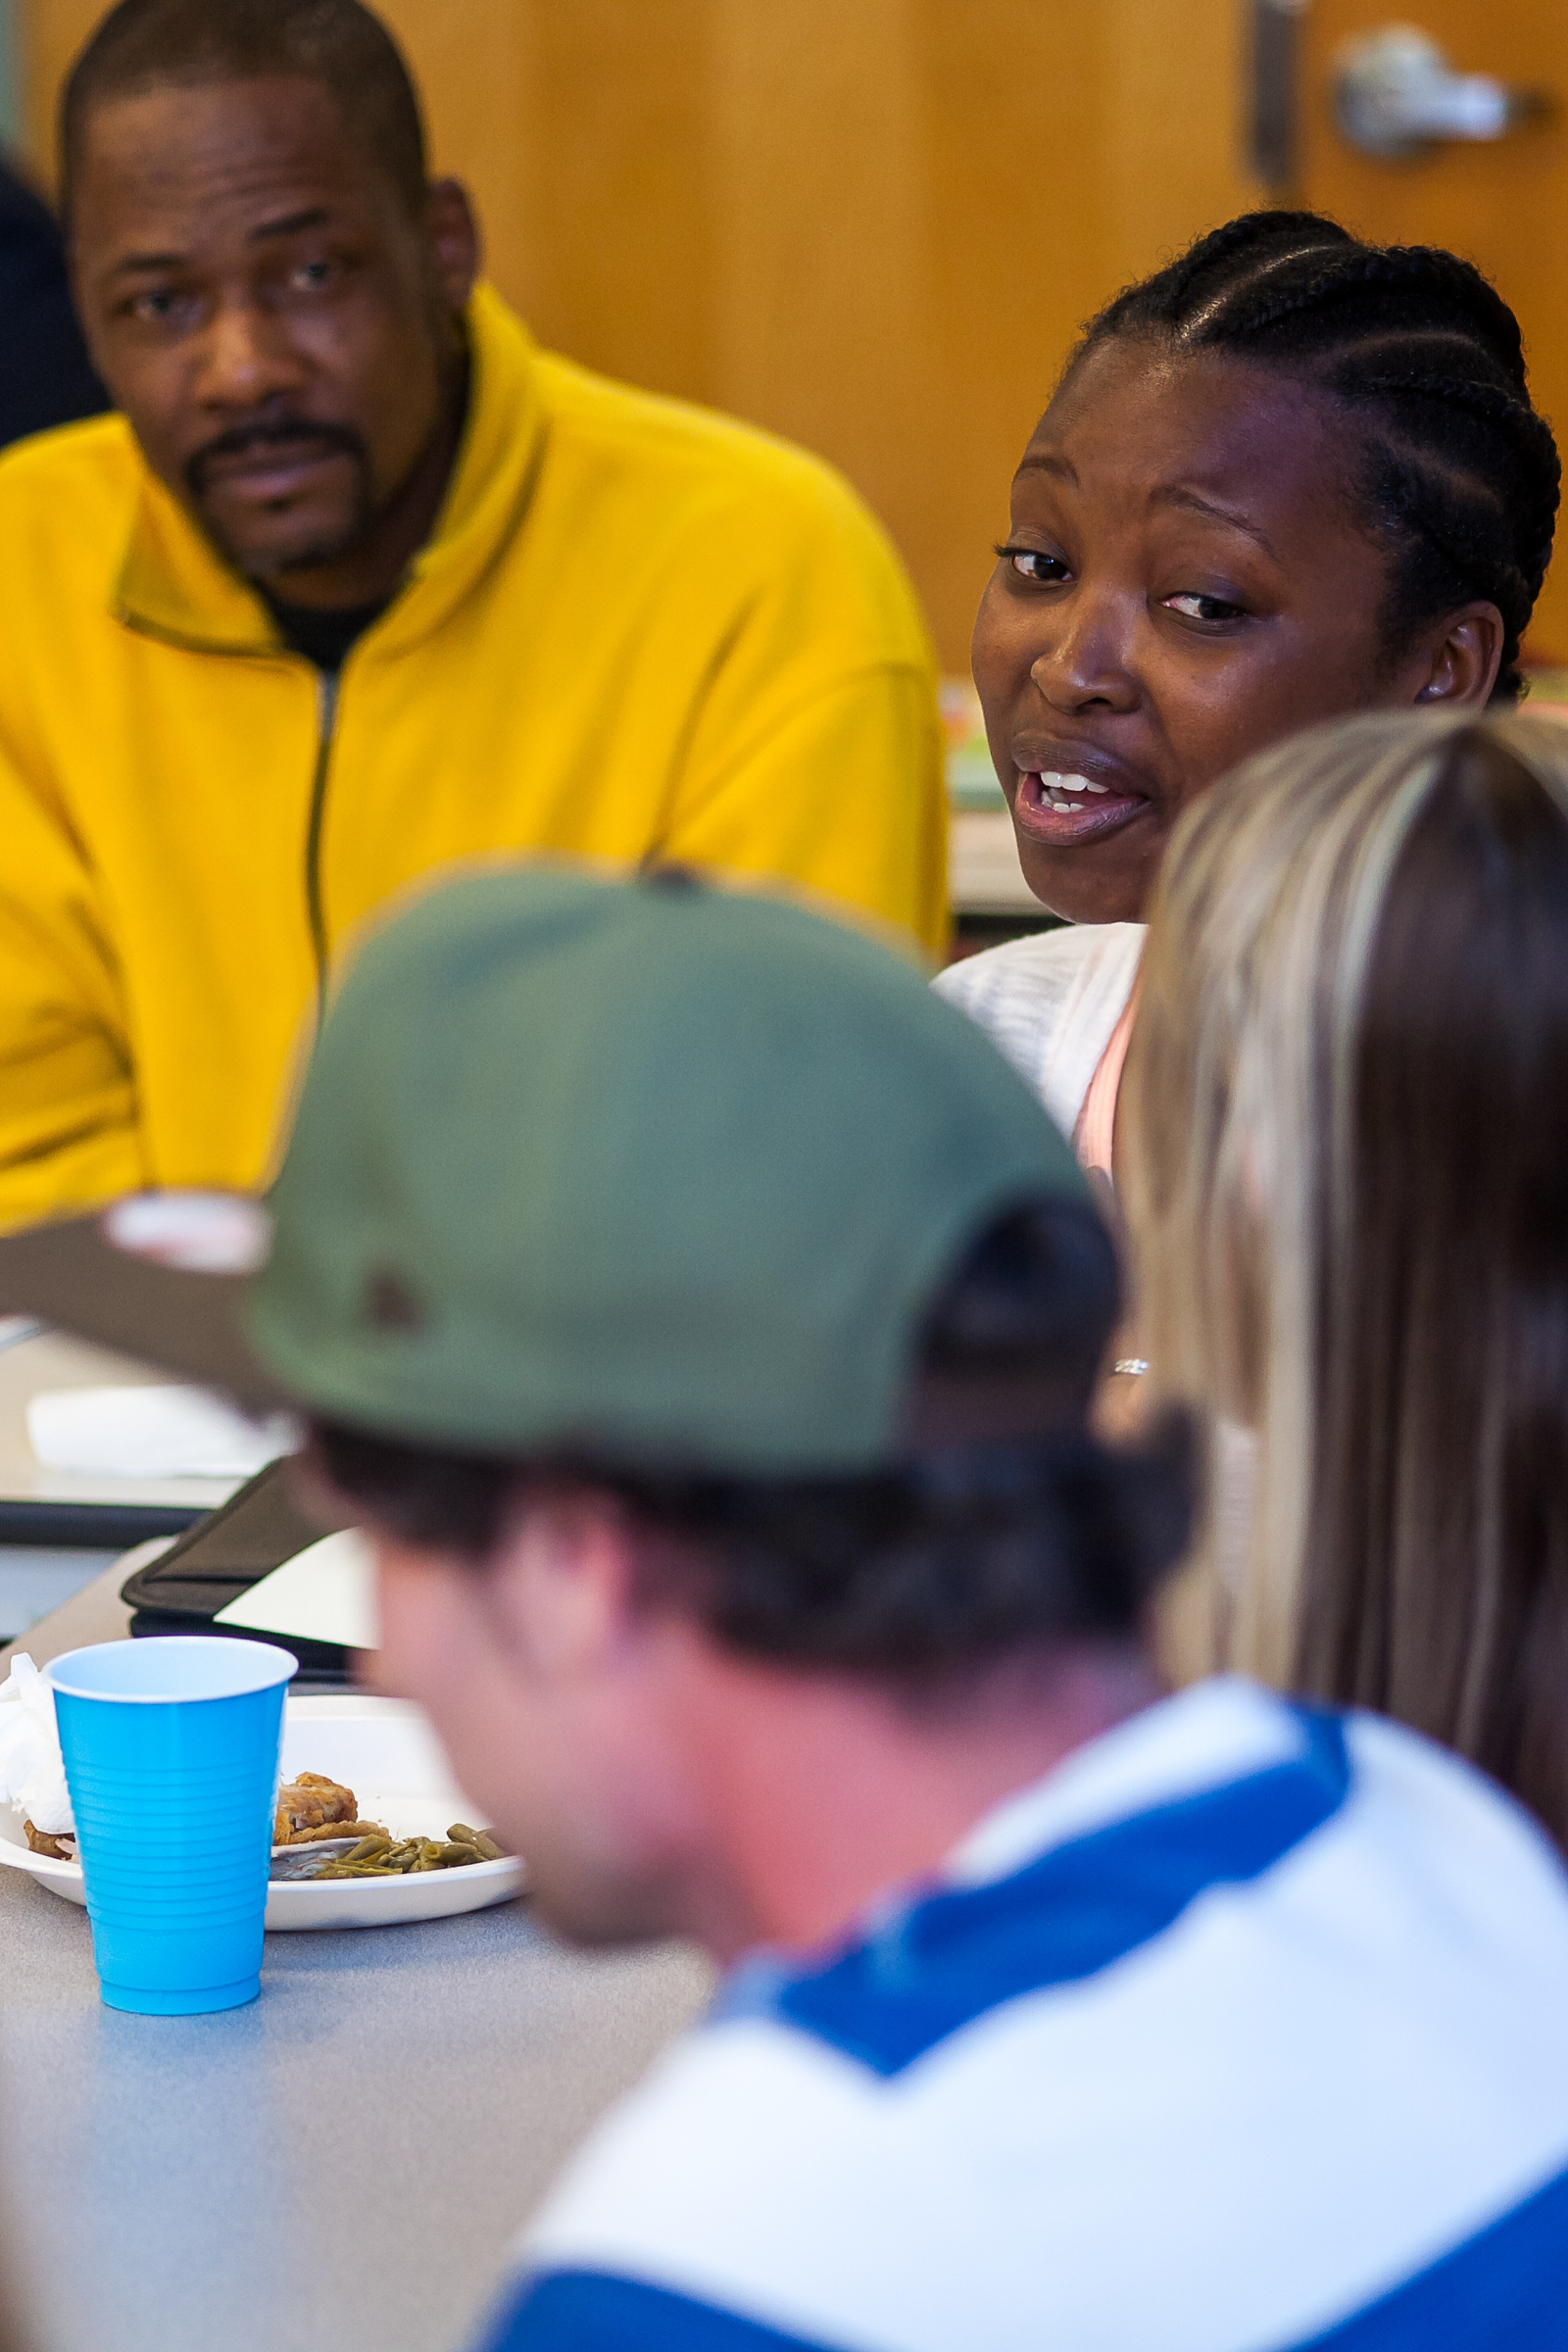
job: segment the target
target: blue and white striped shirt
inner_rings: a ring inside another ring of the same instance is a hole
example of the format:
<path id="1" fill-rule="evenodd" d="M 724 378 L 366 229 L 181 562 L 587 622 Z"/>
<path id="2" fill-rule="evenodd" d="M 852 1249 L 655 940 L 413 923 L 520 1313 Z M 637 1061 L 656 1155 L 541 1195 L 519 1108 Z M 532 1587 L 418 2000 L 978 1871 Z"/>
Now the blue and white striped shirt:
<path id="1" fill-rule="evenodd" d="M 1480 1775 L 1381 1719 L 1294 1706 L 1235 1680 L 1167 1699 L 1097 1740 L 987 1819 L 951 1859 L 941 1883 L 884 1910 L 857 1942 L 806 1965 L 743 1969 L 709 2022 L 682 2039 L 591 2140 L 529 2231 L 489 2352 L 1568 2352 L 1568 1877 L 1536 1828 Z"/>

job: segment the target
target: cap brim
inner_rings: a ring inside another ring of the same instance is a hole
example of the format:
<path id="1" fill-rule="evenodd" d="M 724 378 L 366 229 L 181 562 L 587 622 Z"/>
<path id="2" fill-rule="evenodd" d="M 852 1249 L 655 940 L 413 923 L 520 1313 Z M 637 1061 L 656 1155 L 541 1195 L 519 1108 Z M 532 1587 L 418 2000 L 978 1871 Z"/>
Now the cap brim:
<path id="1" fill-rule="evenodd" d="M 268 1413 L 290 1401 L 251 1350 L 242 1332 L 241 1311 L 251 1278 L 246 1275 L 193 1272 L 123 1250 L 107 1238 L 97 1213 L 22 1229 L 0 1237 L 0 1314 L 32 1315 L 77 1337 L 227 1394 L 248 1413 Z"/>

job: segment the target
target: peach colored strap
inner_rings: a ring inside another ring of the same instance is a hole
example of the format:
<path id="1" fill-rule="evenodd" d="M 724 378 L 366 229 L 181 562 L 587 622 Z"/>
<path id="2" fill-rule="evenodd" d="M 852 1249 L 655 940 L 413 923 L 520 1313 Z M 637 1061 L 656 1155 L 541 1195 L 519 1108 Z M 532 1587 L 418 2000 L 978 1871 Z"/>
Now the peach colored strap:
<path id="1" fill-rule="evenodd" d="M 1139 989 L 1137 978 L 1129 998 L 1111 1033 L 1088 1088 L 1073 1136 L 1074 1148 L 1081 1164 L 1087 1169 L 1098 1169 L 1111 1177 L 1116 1104 L 1130 1038 L 1136 1016 Z"/>

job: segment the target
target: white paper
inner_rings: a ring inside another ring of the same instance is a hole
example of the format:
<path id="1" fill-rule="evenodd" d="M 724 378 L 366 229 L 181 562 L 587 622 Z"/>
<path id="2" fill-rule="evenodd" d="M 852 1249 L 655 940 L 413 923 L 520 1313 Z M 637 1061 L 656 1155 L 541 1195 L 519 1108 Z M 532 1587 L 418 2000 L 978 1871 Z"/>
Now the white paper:
<path id="1" fill-rule="evenodd" d="M 105 1211 L 101 1227 L 114 1246 L 124 1252 L 196 1273 L 250 1274 L 259 1271 L 270 1252 L 272 1223 L 265 1204 L 246 1195 L 176 1190 L 124 1196 Z"/>
<path id="2" fill-rule="evenodd" d="M 0 1687 L 0 1799 L 10 1803 L 40 1832 L 57 1836 L 74 1827 L 59 1743 L 52 1691 L 27 1652 L 14 1653 L 10 1675 Z"/>
<path id="3" fill-rule="evenodd" d="M 247 1478 L 297 1446 L 297 1435 L 287 1416 L 277 1415 L 263 1424 L 251 1421 L 215 1395 L 201 1388 L 149 1385 L 41 1392 L 26 1404 L 26 1433 L 38 1463 L 54 1470 L 96 1476 Z"/>
<path id="4" fill-rule="evenodd" d="M 215 1615 L 215 1623 L 261 1633 L 334 1643 L 353 1648 L 373 1649 L 380 1645 L 372 1550 L 360 1532 L 351 1529 L 330 1535 L 290 1558 Z"/>

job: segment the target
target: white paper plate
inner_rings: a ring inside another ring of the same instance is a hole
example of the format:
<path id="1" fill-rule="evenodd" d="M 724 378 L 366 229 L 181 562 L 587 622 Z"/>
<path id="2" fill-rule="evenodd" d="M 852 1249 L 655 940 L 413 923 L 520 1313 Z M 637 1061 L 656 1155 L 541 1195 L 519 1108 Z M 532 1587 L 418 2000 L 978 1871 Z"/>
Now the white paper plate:
<path id="1" fill-rule="evenodd" d="M 458 1820 L 480 1826 L 474 1806 L 457 1788 L 442 1750 L 420 1709 L 407 1702 L 348 1693 L 293 1696 L 286 1699 L 281 1761 L 285 1780 L 307 1770 L 321 1773 L 354 1788 L 362 1818 L 380 1821 L 397 1836 L 441 1836 Z M 387 1925 L 458 1915 L 507 1901 L 520 1890 L 524 1873 L 520 1861 L 507 1858 L 463 1868 L 387 1879 L 272 1883 L 265 1915 L 268 1930 L 342 1929 Z M 34 1854 L 28 1849 L 20 1815 L 0 1804 L 0 1865 L 24 1869 L 51 1891 L 80 1905 L 85 1899 L 80 1865 Z"/>

